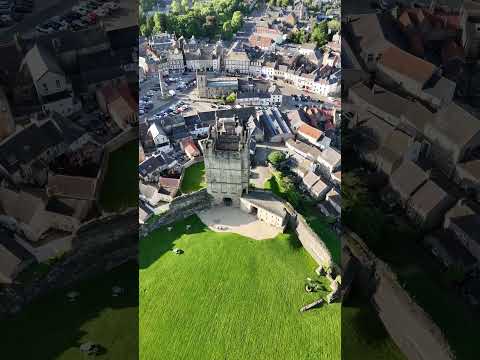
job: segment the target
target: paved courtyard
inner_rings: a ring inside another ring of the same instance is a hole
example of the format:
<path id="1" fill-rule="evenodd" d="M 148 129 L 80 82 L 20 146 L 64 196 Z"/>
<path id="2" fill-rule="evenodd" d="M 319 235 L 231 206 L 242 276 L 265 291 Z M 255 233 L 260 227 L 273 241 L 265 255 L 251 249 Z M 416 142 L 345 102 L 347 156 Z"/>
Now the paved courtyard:
<path id="1" fill-rule="evenodd" d="M 279 228 L 274 227 L 266 223 L 259 220 L 254 216 L 243 211 L 238 208 L 234 207 L 218 206 L 202 211 L 197 214 L 203 223 L 215 232 L 232 232 L 257 240 L 261 240 L 273 238 L 281 232 Z"/>

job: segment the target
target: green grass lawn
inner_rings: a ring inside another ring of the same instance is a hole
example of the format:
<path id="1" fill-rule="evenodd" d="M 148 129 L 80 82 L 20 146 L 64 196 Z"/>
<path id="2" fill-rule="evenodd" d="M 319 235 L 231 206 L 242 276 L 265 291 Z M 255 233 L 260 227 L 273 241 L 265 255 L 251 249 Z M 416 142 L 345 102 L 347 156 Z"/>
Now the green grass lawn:
<path id="1" fill-rule="evenodd" d="M 197 191 L 202 189 L 206 187 L 205 176 L 205 167 L 204 162 L 200 162 L 192 165 L 185 170 L 185 174 L 182 181 L 181 188 L 181 192 L 185 194 Z"/>
<path id="2" fill-rule="evenodd" d="M 110 154 L 107 172 L 100 193 L 100 203 L 103 209 L 107 211 L 115 211 L 138 205 L 138 173 L 130 170 L 138 165 L 138 145 L 137 141 L 131 141 Z"/>
<path id="3" fill-rule="evenodd" d="M 302 214 L 309 225 L 323 241 L 331 253 L 333 261 L 337 264 L 341 264 L 341 243 L 336 234 L 331 230 L 326 217 L 320 213 L 320 210 L 314 206 L 316 204 L 302 200 L 300 208 L 295 209 Z M 273 176 L 265 182 L 264 188 L 271 191 L 275 194 L 288 201 L 288 194 L 286 194 L 286 190 L 276 176 Z"/>
<path id="4" fill-rule="evenodd" d="M 174 225 L 174 229 L 170 233 L 163 227 L 140 241 L 140 358 L 145 360 L 168 359 L 222 360 L 226 359 L 285 360 L 316 360 L 340 358 L 340 336 L 341 306 L 337 303 L 303 313 L 298 312 L 301 307 L 328 293 L 307 294 L 304 290 L 305 277 L 314 277 L 315 262 L 303 248 L 296 237 L 290 234 L 282 234 L 273 239 L 257 241 L 236 234 L 212 232 L 197 217 L 193 216 Z M 173 247 L 179 247 L 186 252 L 177 256 L 169 250 Z M 186 224 L 191 224 L 191 229 L 187 231 Z"/>
<path id="5" fill-rule="evenodd" d="M 383 325 L 372 305 L 354 288 L 347 299 L 342 303 L 342 360 L 349 360 L 366 359 L 371 360 L 406 360 L 406 358 L 390 337 Z"/>
<path id="6" fill-rule="evenodd" d="M 127 264 L 105 275 L 86 280 L 71 289 L 58 291 L 40 299 L 27 307 L 15 318 L 3 320 L 0 329 L 0 335 L 2 339 L 2 359 L 73 360 L 79 360 L 83 358 L 78 346 L 87 341 L 93 341 L 101 346 L 103 352 L 96 359 L 110 360 L 127 359 L 138 360 L 138 280 L 136 264 Z M 125 288 L 125 294 L 117 298 L 111 296 L 111 287 L 117 285 Z M 72 289 L 81 293 L 78 299 L 74 304 L 67 301 L 66 294 Z"/>

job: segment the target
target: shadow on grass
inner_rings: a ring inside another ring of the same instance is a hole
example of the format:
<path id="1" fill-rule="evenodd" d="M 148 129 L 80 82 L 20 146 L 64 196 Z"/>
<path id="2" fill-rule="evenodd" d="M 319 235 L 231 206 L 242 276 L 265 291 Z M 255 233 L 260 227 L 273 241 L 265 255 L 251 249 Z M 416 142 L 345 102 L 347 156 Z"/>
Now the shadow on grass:
<path id="1" fill-rule="evenodd" d="M 294 250 L 299 250 L 303 249 L 303 246 L 298 237 L 295 233 L 293 229 L 289 226 L 284 233 L 292 235 L 287 237 L 287 240 L 291 249 Z"/>
<path id="2" fill-rule="evenodd" d="M 26 307 L 22 312 L 15 316 L 7 319 L 3 319 L 0 334 L 2 341 L 2 359 L 45 359 L 54 360 L 59 358 L 68 350 L 70 355 L 61 359 L 82 359 L 82 354 L 79 349 L 80 345 L 88 340 L 98 344 L 100 351 L 96 358 L 103 359 L 110 359 L 119 358 L 119 353 L 130 359 L 138 359 L 138 311 L 133 310 L 127 314 L 123 311 L 103 316 L 101 320 L 97 320 L 106 309 L 115 309 L 138 308 L 138 268 L 136 263 L 129 263 L 104 275 L 88 279 L 66 289 L 57 290 Z M 112 286 L 121 286 L 126 292 L 118 297 L 112 297 Z M 65 294 L 71 291 L 76 291 L 80 294 L 75 302 L 69 302 Z M 90 331 L 96 334 L 91 334 L 82 329 L 86 324 Z"/>
<path id="3" fill-rule="evenodd" d="M 163 226 L 155 230 L 144 238 L 140 240 L 139 247 L 139 266 L 141 270 L 147 268 L 158 260 L 161 256 L 170 251 L 175 247 L 175 242 L 182 236 L 186 234 L 192 234 L 204 232 L 209 230 L 195 214 L 187 218 L 169 225 Z M 187 231 L 187 225 L 191 226 Z M 169 227 L 171 227 L 171 231 L 167 231 Z"/>
<path id="4" fill-rule="evenodd" d="M 352 333 L 354 328 L 357 334 L 360 334 L 367 343 L 374 343 L 387 341 L 389 339 L 389 335 L 374 309 L 365 295 L 361 294 L 358 284 L 354 284 L 347 299 L 344 299 L 343 306 L 347 308 L 352 308 L 357 310 L 354 315 L 348 315 L 344 310 L 342 313 L 342 338 L 352 336 L 350 337 L 355 337 L 358 335 Z"/>

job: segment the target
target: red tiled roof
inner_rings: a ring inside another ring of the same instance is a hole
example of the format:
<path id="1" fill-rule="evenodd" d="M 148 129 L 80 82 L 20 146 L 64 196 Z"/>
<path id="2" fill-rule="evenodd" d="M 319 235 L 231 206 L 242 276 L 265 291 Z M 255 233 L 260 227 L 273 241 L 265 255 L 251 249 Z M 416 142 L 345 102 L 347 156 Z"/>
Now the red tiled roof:
<path id="1" fill-rule="evenodd" d="M 162 188 L 173 189 L 178 188 L 180 185 L 180 179 L 174 178 L 160 177 L 158 182 L 159 186 L 164 187 Z"/>
<path id="2" fill-rule="evenodd" d="M 192 157 L 198 156 L 201 154 L 200 153 L 198 149 L 193 140 L 193 139 L 190 138 L 186 138 L 181 141 L 181 146 L 186 154 Z"/>
<path id="3" fill-rule="evenodd" d="M 436 69 L 434 65 L 426 61 L 406 52 L 395 46 L 391 46 L 383 52 L 379 63 L 384 66 L 402 75 L 419 82 L 424 83 L 431 78 Z"/>
<path id="4" fill-rule="evenodd" d="M 317 142 L 323 136 L 323 132 L 307 124 L 303 124 L 298 128 L 298 132 L 302 135 L 310 137 L 316 140 Z"/>
<path id="5" fill-rule="evenodd" d="M 249 41 L 250 45 L 255 46 L 257 46 L 261 48 L 266 48 L 272 45 L 273 41 L 271 38 L 258 35 L 254 34 L 253 34 L 249 37 Z"/>

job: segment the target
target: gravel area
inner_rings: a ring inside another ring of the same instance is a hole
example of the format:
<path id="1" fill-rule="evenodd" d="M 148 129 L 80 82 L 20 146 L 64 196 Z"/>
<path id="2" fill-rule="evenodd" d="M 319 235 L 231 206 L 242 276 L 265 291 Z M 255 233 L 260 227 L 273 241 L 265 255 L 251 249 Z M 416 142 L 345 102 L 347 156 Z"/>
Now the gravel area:
<path id="1" fill-rule="evenodd" d="M 198 213 L 198 215 L 202 222 L 215 232 L 232 232 L 257 240 L 261 240 L 273 238 L 279 234 L 281 230 L 257 219 L 256 217 L 241 210 L 235 207 L 231 207 L 217 206 Z"/>

